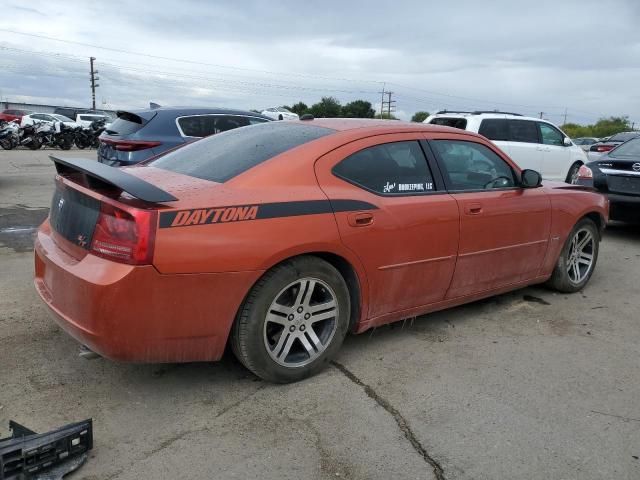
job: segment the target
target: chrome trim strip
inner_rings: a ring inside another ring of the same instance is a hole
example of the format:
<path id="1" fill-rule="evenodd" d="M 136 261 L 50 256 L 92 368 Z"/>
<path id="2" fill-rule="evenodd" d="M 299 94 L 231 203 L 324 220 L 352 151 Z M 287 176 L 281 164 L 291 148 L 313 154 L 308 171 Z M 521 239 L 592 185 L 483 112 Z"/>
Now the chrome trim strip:
<path id="1" fill-rule="evenodd" d="M 605 168 L 600 168 L 601 172 L 605 174 L 612 175 L 634 176 L 640 176 L 640 171 L 625 170 L 621 170 Z"/>
<path id="2" fill-rule="evenodd" d="M 386 270 L 416 265 L 425 263 L 438 262 L 447 260 L 455 258 L 453 256 L 446 256 L 442 257 L 437 257 L 433 258 L 414 261 L 382 266 L 378 267 L 378 270 Z"/>
<path id="3" fill-rule="evenodd" d="M 532 246 L 533 245 L 547 243 L 549 240 L 544 239 L 541 240 L 523 243 L 501 247 L 480 251 L 466 253 L 458 255 L 458 257 L 465 257 L 490 253 L 493 253 L 499 251 L 512 249 L 520 247 Z"/>

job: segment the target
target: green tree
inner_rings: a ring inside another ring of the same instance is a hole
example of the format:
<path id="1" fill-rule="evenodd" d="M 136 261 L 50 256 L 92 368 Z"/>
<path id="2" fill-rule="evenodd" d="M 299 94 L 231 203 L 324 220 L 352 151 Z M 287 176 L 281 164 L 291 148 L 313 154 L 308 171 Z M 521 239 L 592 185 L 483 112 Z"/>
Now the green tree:
<path id="1" fill-rule="evenodd" d="M 362 100 L 355 100 L 344 105 L 341 110 L 341 116 L 349 118 L 374 118 L 375 114 L 375 110 L 372 108 L 372 104 L 370 102 Z"/>
<path id="2" fill-rule="evenodd" d="M 423 111 L 418 111 L 412 116 L 411 121 L 421 123 L 430 115 L 429 112 Z"/>
<path id="3" fill-rule="evenodd" d="M 290 111 L 299 115 L 300 116 L 306 114 L 304 113 L 309 113 L 309 109 L 307 105 L 304 102 L 300 101 L 300 102 L 293 104 L 289 109 Z"/>
<path id="4" fill-rule="evenodd" d="M 322 97 L 321 101 L 315 104 L 310 107 L 309 112 L 316 118 L 331 118 L 340 117 L 342 108 L 340 102 L 336 98 L 332 97 Z"/>
<path id="5" fill-rule="evenodd" d="M 563 131 L 572 138 L 585 137 L 598 137 L 598 138 L 610 136 L 616 133 L 632 130 L 627 116 L 612 116 L 607 118 L 600 118 L 595 124 L 586 126 L 573 123 L 568 123 L 561 126 Z"/>

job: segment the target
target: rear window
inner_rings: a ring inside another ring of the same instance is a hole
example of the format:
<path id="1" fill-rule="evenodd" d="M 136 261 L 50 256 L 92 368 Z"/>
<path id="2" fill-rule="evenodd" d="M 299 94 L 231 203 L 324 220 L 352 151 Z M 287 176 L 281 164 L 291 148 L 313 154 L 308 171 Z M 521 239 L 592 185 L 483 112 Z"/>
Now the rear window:
<path id="1" fill-rule="evenodd" d="M 241 127 L 265 122 L 265 119 L 235 115 L 196 115 L 182 117 L 177 119 L 178 125 L 183 136 L 196 137 L 204 137 Z"/>
<path id="2" fill-rule="evenodd" d="M 144 112 L 139 114 L 128 112 L 118 112 L 118 118 L 111 123 L 106 133 L 112 135 L 127 135 L 135 133 L 152 120 L 157 115 L 154 113 Z M 146 120 L 142 115 L 149 117 Z"/>
<path id="3" fill-rule="evenodd" d="M 633 138 L 640 136 L 640 133 L 630 132 L 623 132 L 625 133 L 620 133 L 616 134 L 611 137 L 610 137 L 608 141 L 615 142 L 624 142 Z"/>
<path id="4" fill-rule="evenodd" d="M 481 122 L 478 133 L 482 135 L 491 140 L 498 141 L 508 141 L 508 129 L 507 120 L 503 119 L 483 119 Z"/>
<path id="5" fill-rule="evenodd" d="M 292 148 L 336 132 L 331 129 L 311 125 L 274 122 L 267 122 L 262 124 L 240 129 L 235 129 L 194 142 L 167 154 L 149 163 L 149 165 L 178 173 L 216 182 L 224 182 L 253 167 Z"/>
<path id="6" fill-rule="evenodd" d="M 436 125 L 446 126 L 460 129 L 464 130 L 466 128 L 467 122 L 466 118 L 444 117 L 438 117 L 433 119 L 432 119 L 430 123 Z"/>
<path id="7" fill-rule="evenodd" d="M 640 138 L 635 138 L 621 145 L 610 152 L 609 155 L 614 157 L 619 156 L 629 156 L 640 157 Z"/>

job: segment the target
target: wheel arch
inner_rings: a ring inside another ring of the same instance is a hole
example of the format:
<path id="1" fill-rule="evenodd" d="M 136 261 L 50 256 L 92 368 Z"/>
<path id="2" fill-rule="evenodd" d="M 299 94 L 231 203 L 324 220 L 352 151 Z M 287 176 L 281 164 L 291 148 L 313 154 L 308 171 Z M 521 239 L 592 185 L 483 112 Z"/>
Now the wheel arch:
<path id="1" fill-rule="evenodd" d="M 351 312 L 349 322 L 349 331 L 356 331 L 358 327 L 367 318 L 364 314 L 367 310 L 367 279 L 363 268 L 355 257 L 348 258 L 348 253 L 347 255 L 327 249 L 309 249 L 311 250 L 274 258 L 265 266 L 264 273 L 250 286 L 238 308 L 234 322 L 237 318 L 237 314 L 242 310 L 248 296 L 253 288 L 264 276 L 268 272 L 272 269 L 283 263 L 302 256 L 313 256 L 322 259 L 337 269 L 347 285 L 351 307 Z"/>

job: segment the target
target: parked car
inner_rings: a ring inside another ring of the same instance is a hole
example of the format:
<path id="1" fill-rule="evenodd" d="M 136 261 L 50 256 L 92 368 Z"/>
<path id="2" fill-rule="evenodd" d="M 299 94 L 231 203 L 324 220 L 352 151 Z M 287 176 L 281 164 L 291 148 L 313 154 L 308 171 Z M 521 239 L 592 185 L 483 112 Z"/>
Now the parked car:
<path id="1" fill-rule="evenodd" d="M 78 125 L 85 127 L 89 127 L 93 122 L 98 121 L 104 121 L 107 126 L 112 122 L 112 118 L 110 116 L 106 115 L 91 113 L 81 113 L 76 116 L 75 121 Z"/>
<path id="2" fill-rule="evenodd" d="M 637 136 L 604 153 L 596 160 L 588 163 L 580 168 L 577 179 L 574 183 L 593 187 L 608 196 L 610 204 L 610 220 L 640 223 L 640 136 Z"/>
<path id="3" fill-rule="evenodd" d="M 628 132 L 624 132 L 618 133 L 591 145 L 591 146 L 588 152 L 588 158 L 590 161 L 594 161 L 600 158 L 604 154 L 612 150 L 619 145 L 633 138 L 640 136 L 640 131 L 632 131 Z"/>
<path id="4" fill-rule="evenodd" d="M 584 150 L 582 151 L 588 152 L 590 148 L 590 146 L 599 141 L 599 139 L 595 137 L 580 137 L 578 138 L 572 139 L 573 143 L 578 146 L 579 146 Z"/>
<path id="5" fill-rule="evenodd" d="M 92 114 L 104 116 L 109 117 L 110 121 L 114 119 L 112 114 L 101 110 L 95 110 L 82 108 L 64 107 L 59 107 L 54 110 L 54 114 L 62 115 L 75 120 L 81 114 Z"/>
<path id="6" fill-rule="evenodd" d="M 480 134 L 491 140 L 513 159 L 522 168 L 532 169 L 540 172 L 544 179 L 569 182 L 576 174 L 580 166 L 587 162 L 587 157 L 581 148 L 573 144 L 569 137 L 556 126 L 548 121 L 507 112 L 484 111 L 462 112 L 441 111 L 425 119 L 424 123 L 448 126 Z"/>
<path id="7" fill-rule="evenodd" d="M 118 111 L 116 120 L 110 124 L 100 137 L 100 144 L 98 150 L 98 161 L 107 165 L 118 166 L 132 165 L 179 146 L 201 138 L 236 128 L 271 121 L 268 117 L 257 113 L 235 110 L 182 107 L 160 107 L 137 111 Z"/>
<path id="8" fill-rule="evenodd" d="M 21 120 L 20 127 L 42 123 L 50 125 L 53 125 L 57 123 L 62 123 L 68 127 L 75 127 L 80 126 L 73 120 L 60 114 L 35 113 L 31 113 L 33 114 L 24 115 Z"/>
<path id="9" fill-rule="evenodd" d="M 293 122 L 271 122 L 224 132 L 182 147 L 135 168 L 119 169 L 80 159 L 54 159 L 58 175 L 49 219 L 40 227 L 35 243 L 35 286 L 60 326 L 92 351 L 114 360 L 148 362 L 218 361 L 228 343 L 242 363 L 260 377 L 275 382 L 296 381 L 318 372 L 335 355 L 348 331 L 357 332 L 544 281 L 561 292 L 576 292 L 586 285 L 596 266 L 601 230 L 608 220 L 607 198 L 587 188 L 553 182 L 542 184 L 539 172 L 521 169 L 502 151 L 481 135 L 419 123 L 356 119 L 323 119 Z"/>
<path id="10" fill-rule="evenodd" d="M 16 120 L 20 121 L 24 115 L 27 115 L 33 112 L 28 110 L 10 109 L 5 109 L 0 115 L 0 119 L 8 122 L 11 121 Z"/>
<path id="11" fill-rule="evenodd" d="M 298 114 L 294 113 L 287 109 L 282 107 L 271 107 L 273 108 L 268 108 L 262 111 L 261 114 L 275 120 L 298 120 L 299 118 Z"/>

